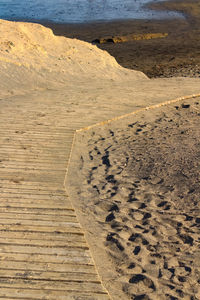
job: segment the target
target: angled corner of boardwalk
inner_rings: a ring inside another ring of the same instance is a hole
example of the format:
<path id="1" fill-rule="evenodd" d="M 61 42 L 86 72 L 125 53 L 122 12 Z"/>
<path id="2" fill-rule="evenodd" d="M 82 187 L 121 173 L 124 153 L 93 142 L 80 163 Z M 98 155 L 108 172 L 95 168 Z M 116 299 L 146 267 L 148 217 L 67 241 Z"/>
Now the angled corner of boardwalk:
<path id="1" fill-rule="evenodd" d="M 113 102 L 107 96 L 102 106 L 101 97 L 95 106 L 89 97 L 82 98 L 80 94 L 76 94 L 76 99 L 72 100 L 67 88 L 60 92 L 53 90 L 34 91 L 23 95 L 15 95 L 0 100 L 0 299 L 39 300 L 107 300 L 111 298 L 103 285 L 98 274 L 82 229 L 76 217 L 76 213 L 66 192 L 64 184 L 68 164 L 76 131 L 84 127 L 90 128 L 93 124 L 113 118 L 117 119 L 121 115 L 138 110 L 137 102 L 130 99 L 113 106 Z M 160 106 L 160 97 L 155 98 L 154 103 L 156 107 Z M 193 96 L 189 96 L 170 101 L 174 102 L 187 98 L 188 100 Z M 139 106 L 145 108 L 147 103 L 143 100 Z"/>
<path id="2" fill-rule="evenodd" d="M 64 188 L 64 179 L 75 130 L 75 126 L 67 113 L 61 113 L 63 108 L 56 103 L 49 102 L 44 98 L 38 102 L 25 96 L 7 99 L 0 102 L 0 299 L 18 300 L 29 299 L 39 300 L 43 299 L 66 300 L 76 299 L 105 300 L 110 299 L 98 275 L 81 227 L 76 217 L 76 213 L 71 204 Z M 63 122 L 58 123 L 59 116 L 63 118 Z"/>

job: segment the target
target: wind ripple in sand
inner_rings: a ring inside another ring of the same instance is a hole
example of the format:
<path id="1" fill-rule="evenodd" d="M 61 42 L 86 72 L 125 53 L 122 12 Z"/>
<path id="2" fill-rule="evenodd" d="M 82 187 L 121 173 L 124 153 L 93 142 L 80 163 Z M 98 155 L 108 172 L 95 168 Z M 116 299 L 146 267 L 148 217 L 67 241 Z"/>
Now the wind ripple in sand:
<path id="1" fill-rule="evenodd" d="M 88 143 L 88 154 L 82 157 L 82 170 L 85 180 L 79 196 L 84 200 L 83 206 L 88 217 L 97 223 L 104 231 L 103 241 L 110 260 L 114 263 L 118 287 L 123 290 L 124 299 L 188 299 L 192 300 L 200 299 L 200 240 L 199 236 L 200 216 L 199 204 L 200 188 L 199 184 L 200 174 L 200 135 L 199 126 L 200 106 L 199 101 L 192 100 L 188 103 L 180 103 L 146 112 L 142 115 L 136 115 L 124 120 L 119 124 L 115 122 L 103 129 L 93 130 Z M 116 294 L 113 299 L 118 299 Z M 117 283 L 113 281 L 113 285 Z"/>

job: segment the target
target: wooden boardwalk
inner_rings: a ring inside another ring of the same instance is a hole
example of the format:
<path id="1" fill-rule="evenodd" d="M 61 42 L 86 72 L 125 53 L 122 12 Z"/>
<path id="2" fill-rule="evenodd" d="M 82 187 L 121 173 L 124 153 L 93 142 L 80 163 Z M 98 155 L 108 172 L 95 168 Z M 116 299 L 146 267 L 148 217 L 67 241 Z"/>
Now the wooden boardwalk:
<path id="1" fill-rule="evenodd" d="M 110 298 L 98 275 L 82 229 L 78 221 L 74 210 L 64 188 L 64 181 L 73 141 L 74 134 L 77 129 L 135 110 L 138 106 L 133 102 L 121 102 L 113 112 L 113 104 L 108 97 L 102 105 L 101 99 L 94 104 L 89 97 L 79 101 L 72 101 L 66 89 L 61 96 L 57 91 L 50 91 L 36 92 L 22 96 L 14 96 L 0 101 L 0 299 L 31 299 L 40 300 L 44 299 L 65 300 L 75 299 L 80 300 L 106 300 Z M 141 106 L 145 107 L 145 101 Z M 85 116 L 85 111 L 89 112 Z M 158 98 L 155 103 L 159 102 Z"/>
<path id="2" fill-rule="evenodd" d="M 4 106 L 1 102 L 0 119 L 0 299 L 68 299 L 110 299 L 101 282 L 96 270 L 81 227 L 77 220 L 76 215 L 64 188 L 64 180 L 74 134 L 74 130 L 67 123 L 54 126 L 55 119 L 51 112 L 57 111 L 57 119 L 60 113 L 59 104 L 48 102 L 37 103 L 35 108 L 33 103 L 27 99 L 14 98 L 5 100 Z M 62 114 L 63 120 L 66 115 Z M 42 112 L 42 107 L 46 112 Z"/>

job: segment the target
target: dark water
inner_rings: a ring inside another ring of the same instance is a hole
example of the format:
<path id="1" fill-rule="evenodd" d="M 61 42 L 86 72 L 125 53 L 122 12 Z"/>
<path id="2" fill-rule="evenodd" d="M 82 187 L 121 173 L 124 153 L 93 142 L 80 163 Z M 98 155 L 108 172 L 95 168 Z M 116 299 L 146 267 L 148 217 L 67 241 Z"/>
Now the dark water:
<path id="1" fill-rule="evenodd" d="M 46 20 L 61 23 L 78 23 L 98 21 L 106 21 L 128 19 L 159 19 L 177 17 L 181 17 L 181 15 L 176 12 L 160 12 L 149 10 L 143 6 L 153 0 L 80 0 L 10 0 L 0 0 L 0 18 L 10 20 L 32 20 L 36 21 Z M 154 1 L 158 3 L 158 0 Z"/>

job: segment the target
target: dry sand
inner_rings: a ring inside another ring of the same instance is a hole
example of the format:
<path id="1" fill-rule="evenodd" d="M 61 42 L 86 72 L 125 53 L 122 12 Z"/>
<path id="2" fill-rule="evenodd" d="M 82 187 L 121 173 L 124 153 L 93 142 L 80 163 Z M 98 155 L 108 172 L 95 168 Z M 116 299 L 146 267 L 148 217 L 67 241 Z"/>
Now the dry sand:
<path id="1" fill-rule="evenodd" d="M 97 266 L 105 284 L 113 299 L 175 299 L 200 299 L 200 242 L 199 238 L 200 228 L 200 188 L 199 184 L 200 176 L 200 154 L 199 150 L 200 136 L 199 126 L 200 122 L 200 98 L 179 102 L 133 115 L 118 121 L 112 122 L 108 125 L 94 127 L 88 131 L 78 133 L 72 157 L 68 182 L 68 189 L 76 207 L 82 224 L 86 230 L 89 243 L 92 249 Z"/>

